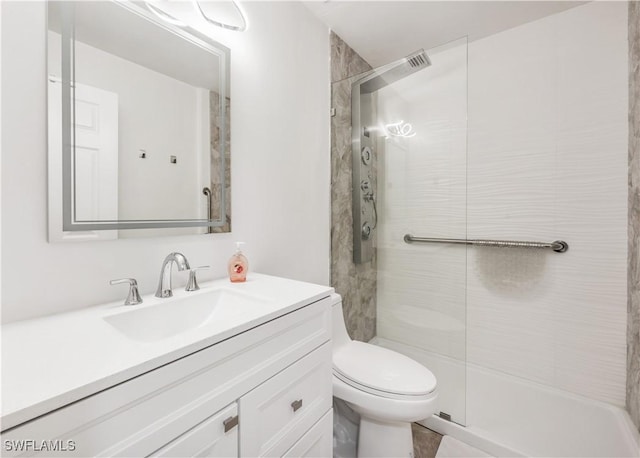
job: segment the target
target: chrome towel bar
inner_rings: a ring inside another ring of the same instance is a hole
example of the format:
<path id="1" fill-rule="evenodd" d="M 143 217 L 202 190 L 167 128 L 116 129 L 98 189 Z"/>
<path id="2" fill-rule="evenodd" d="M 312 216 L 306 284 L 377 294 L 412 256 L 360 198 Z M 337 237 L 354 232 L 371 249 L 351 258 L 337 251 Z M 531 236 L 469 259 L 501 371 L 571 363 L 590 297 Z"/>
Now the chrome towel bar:
<path id="1" fill-rule="evenodd" d="M 416 242 L 423 243 L 443 243 L 460 244 L 476 246 L 495 247 L 527 248 L 551 249 L 554 251 L 560 253 L 566 252 L 569 247 L 566 241 L 559 240 L 548 243 L 544 242 L 518 241 L 496 240 L 478 240 L 435 238 L 415 237 L 409 234 L 405 234 L 404 239 L 405 243 L 412 243 Z"/>

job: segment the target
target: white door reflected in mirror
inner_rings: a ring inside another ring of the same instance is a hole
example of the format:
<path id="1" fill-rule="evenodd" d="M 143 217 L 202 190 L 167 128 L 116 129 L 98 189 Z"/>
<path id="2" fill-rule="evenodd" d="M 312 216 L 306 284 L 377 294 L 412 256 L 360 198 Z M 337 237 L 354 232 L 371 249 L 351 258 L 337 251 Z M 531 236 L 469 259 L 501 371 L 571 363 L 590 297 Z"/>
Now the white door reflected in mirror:
<path id="1" fill-rule="evenodd" d="M 76 187 L 76 214 L 80 220 L 112 219 L 117 221 L 118 215 L 118 97 L 115 93 L 84 85 L 75 84 L 75 168 L 77 172 Z M 49 134 L 50 176 L 49 188 L 51 204 L 50 215 L 62 208 L 62 140 L 61 129 L 51 129 Z M 88 240 L 109 240 L 117 238 L 117 230 L 72 232 L 62 230 L 60 218 L 49 218 L 49 241 Z M 48 82 L 48 114 L 50 126 L 56 126 L 56 120 L 61 112 L 61 79 L 50 76 Z"/>

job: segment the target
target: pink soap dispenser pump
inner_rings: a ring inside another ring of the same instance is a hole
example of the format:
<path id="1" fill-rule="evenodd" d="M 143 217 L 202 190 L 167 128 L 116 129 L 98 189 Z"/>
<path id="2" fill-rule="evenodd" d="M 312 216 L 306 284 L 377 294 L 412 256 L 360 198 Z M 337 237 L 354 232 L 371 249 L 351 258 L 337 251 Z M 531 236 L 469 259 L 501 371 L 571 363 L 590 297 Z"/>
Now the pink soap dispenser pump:
<path id="1" fill-rule="evenodd" d="M 229 259 L 228 268 L 229 278 L 231 282 L 245 282 L 248 269 L 248 261 L 241 251 L 241 246 L 245 242 L 236 242 L 237 249 L 233 256 Z"/>

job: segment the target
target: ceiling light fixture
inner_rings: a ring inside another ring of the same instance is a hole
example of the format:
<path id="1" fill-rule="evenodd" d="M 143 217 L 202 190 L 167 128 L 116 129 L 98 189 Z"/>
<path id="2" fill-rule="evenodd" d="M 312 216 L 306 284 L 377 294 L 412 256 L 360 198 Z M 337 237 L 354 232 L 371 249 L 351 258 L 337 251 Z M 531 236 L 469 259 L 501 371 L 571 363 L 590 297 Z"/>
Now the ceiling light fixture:
<path id="1" fill-rule="evenodd" d="M 248 22 L 247 17 L 241 6 L 234 0 L 228 0 L 225 2 L 218 1 L 212 2 L 193 0 L 196 8 L 204 19 L 210 24 L 229 30 L 242 32 L 248 29 Z M 219 18 L 214 19 L 214 15 L 216 11 L 211 10 L 215 8 L 220 9 L 222 3 L 227 3 L 232 5 L 232 9 L 240 20 L 238 25 L 231 24 Z"/>
<path id="2" fill-rule="evenodd" d="M 184 27 L 187 25 L 181 21 L 174 17 L 166 11 L 158 6 L 154 5 L 152 1 L 146 1 L 145 4 L 148 10 L 150 11 L 162 20 L 170 24 L 175 25 L 180 27 Z"/>

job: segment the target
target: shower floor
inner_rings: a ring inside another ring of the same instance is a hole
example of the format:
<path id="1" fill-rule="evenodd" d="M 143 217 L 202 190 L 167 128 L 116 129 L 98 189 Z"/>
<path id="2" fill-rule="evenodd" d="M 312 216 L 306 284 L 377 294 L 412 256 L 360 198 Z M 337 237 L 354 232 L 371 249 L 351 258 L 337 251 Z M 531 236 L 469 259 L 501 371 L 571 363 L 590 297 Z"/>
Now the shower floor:
<path id="1" fill-rule="evenodd" d="M 466 396 L 466 427 L 434 416 L 420 423 L 431 429 L 450 436 L 495 456 L 600 457 L 640 457 L 640 438 L 627 413 L 620 408 L 478 366 L 466 364 L 466 390 L 461 397 Z M 378 337 L 371 342 L 410 356 L 426 366 L 442 366 L 442 356 Z M 438 378 L 439 389 L 449 398 L 456 396 L 444 388 L 450 381 Z M 459 387 L 461 381 L 457 380 L 451 383 Z M 441 411 L 447 409 L 441 405 Z"/>

